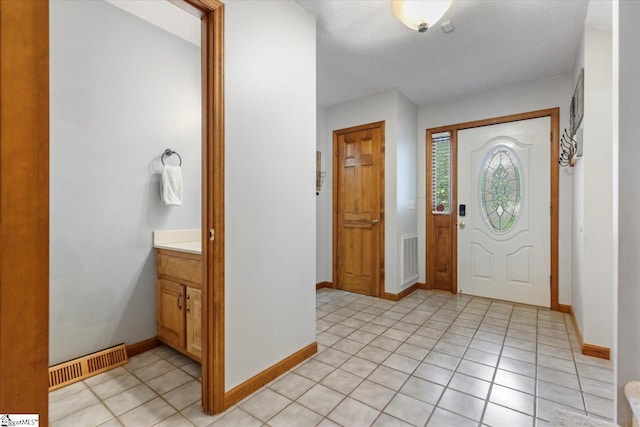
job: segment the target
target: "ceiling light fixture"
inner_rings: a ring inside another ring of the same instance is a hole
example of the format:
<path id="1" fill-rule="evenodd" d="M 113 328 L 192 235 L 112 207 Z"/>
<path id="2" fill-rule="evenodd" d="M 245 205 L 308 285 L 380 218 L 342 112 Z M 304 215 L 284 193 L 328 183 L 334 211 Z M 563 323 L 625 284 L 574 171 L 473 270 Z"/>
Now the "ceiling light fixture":
<path id="1" fill-rule="evenodd" d="M 391 0 L 391 8 L 393 15 L 405 25 L 410 28 L 418 31 L 421 33 L 426 32 L 429 28 L 439 21 L 449 8 L 454 0 Z"/>

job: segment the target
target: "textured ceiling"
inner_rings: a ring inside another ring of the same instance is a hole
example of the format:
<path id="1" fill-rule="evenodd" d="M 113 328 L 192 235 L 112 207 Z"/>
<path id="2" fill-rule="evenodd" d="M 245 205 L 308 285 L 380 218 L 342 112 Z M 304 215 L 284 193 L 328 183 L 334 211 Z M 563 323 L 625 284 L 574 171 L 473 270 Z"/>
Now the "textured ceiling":
<path id="1" fill-rule="evenodd" d="M 317 19 L 317 101 L 319 105 L 328 106 L 393 88 L 397 89 L 418 105 L 427 104 L 499 88 L 547 78 L 572 71 L 587 8 L 588 1 L 554 0 L 456 0 L 441 21 L 450 20 L 456 29 L 447 35 L 441 31 L 439 23 L 423 34 L 411 30 L 392 17 L 389 0 L 295 0 Z"/>

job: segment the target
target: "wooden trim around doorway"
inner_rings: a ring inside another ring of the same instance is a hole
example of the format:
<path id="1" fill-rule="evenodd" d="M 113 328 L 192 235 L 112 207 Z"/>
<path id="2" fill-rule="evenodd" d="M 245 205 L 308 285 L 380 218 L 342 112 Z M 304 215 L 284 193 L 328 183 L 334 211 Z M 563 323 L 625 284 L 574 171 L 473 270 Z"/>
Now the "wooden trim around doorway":
<path id="1" fill-rule="evenodd" d="M 433 277 L 429 270 L 435 247 L 433 231 L 434 223 L 430 207 L 431 201 L 431 190 L 430 181 L 431 159 L 430 140 L 431 135 L 447 131 L 451 132 L 451 152 L 452 160 L 451 177 L 457 177 L 457 131 L 466 129 L 544 117 L 550 117 L 551 134 L 550 139 L 551 146 L 550 155 L 550 200 L 551 206 L 550 239 L 550 309 L 558 311 L 562 308 L 559 304 L 558 264 L 559 226 L 559 128 L 560 108 L 552 108 L 450 125 L 427 129 L 426 134 L 427 147 L 426 172 L 427 181 L 426 194 L 426 262 L 427 269 L 426 282 L 427 289 L 434 289 Z M 452 179 L 451 197 L 452 215 L 450 237 L 453 248 L 457 246 L 457 188 L 456 180 Z M 451 292 L 457 294 L 457 250 L 453 249 L 451 254 L 451 266 L 453 278 Z"/>
<path id="2" fill-rule="evenodd" d="M 48 381 L 49 229 L 49 5 L 47 0 L 20 1 L 0 0 L 0 249 L 0 372 L 0 413 L 38 413 L 41 425 L 48 425 Z M 202 23 L 202 97 L 203 219 L 203 265 L 206 285 L 203 290 L 203 351 L 202 406 L 205 412 L 211 413 L 224 411 L 224 135 L 223 60 L 224 6 L 219 0 L 171 0 L 177 5 L 199 17 Z M 215 229 L 217 238 L 213 242 L 208 239 L 208 229 Z M 20 322 L 21 328 L 14 327 L 16 320 Z"/>
<path id="3" fill-rule="evenodd" d="M 0 414 L 17 413 L 38 414 L 40 425 L 46 426 L 49 422 L 48 414 L 49 257 L 49 1 L 24 1 L 0 0 L 0 350 Z"/>
<path id="4" fill-rule="evenodd" d="M 224 78 L 224 4 L 218 0 L 168 0 L 177 6 L 201 19 L 202 105 L 202 241 L 203 288 L 202 293 L 202 334 L 203 338 L 202 361 L 202 408 L 205 413 L 216 414 L 225 411 L 225 362 L 224 267 Z M 213 240 L 209 231 L 213 230 Z"/>
<path id="5" fill-rule="evenodd" d="M 224 40 L 224 4 L 217 0 L 171 0 L 174 4 L 201 18 L 202 96 L 202 232 L 203 287 L 202 322 L 203 345 L 202 354 L 202 406 L 204 413 L 217 414 L 227 409 L 225 402 L 225 356 L 224 253 L 224 68 L 223 58 Z"/>

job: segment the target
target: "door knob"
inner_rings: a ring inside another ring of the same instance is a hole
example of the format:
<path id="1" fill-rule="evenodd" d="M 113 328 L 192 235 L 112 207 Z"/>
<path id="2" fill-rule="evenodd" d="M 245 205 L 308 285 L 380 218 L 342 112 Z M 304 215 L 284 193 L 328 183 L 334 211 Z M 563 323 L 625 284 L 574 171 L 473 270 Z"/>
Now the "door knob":
<path id="1" fill-rule="evenodd" d="M 378 223 L 379 221 L 376 219 L 375 219 L 371 221 L 371 224 L 374 225 Z"/>
<path id="2" fill-rule="evenodd" d="M 465 227 L 465 222 L 463 221 L 462 220 L 459 224 L 460 229 L 464 229 Z"/>

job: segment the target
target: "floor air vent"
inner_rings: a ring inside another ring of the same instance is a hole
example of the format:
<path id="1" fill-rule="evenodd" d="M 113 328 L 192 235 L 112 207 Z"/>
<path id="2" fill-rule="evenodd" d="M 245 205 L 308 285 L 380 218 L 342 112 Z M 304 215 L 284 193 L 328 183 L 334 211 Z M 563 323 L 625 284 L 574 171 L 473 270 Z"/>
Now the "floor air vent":
<path id="1" fill-rule="evenodd" d="M 415 283 L 419 276 L 418 263 L 418 234 L 403 235 L 401 240 L 402 280 L 402 286 Z"/>
<path id="2" fill-rule="evenodd" d="M 125 364 L 128 362 L 125 344 L 121 344 L 116 346 L 94 353 L 66 362 L 53 366 L 49 368 L 49 391 L 51 391 L 82 380 Z"/>

